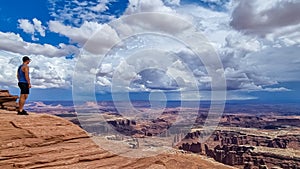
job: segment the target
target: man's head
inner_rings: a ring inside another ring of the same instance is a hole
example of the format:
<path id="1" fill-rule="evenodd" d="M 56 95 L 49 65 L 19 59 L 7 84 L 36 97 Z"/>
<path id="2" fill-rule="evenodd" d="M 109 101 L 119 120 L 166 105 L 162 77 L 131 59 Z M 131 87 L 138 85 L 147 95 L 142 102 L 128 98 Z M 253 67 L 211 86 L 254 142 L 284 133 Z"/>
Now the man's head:
<path id="1" fill-rule="evenodd" d="M 23 63 L 30 64 L 28 63 L 32 60 L 27 56 L 25 56 L 22 58 L 23 62 Z"/>

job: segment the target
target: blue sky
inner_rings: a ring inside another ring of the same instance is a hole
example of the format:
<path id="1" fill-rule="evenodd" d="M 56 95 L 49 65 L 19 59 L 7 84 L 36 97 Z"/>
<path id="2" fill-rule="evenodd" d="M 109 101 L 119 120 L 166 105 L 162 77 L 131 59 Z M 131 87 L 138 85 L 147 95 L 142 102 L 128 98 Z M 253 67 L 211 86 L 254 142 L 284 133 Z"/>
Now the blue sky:
<path id="1" fill-rule="evenodd" d="M 164 92 L 169 100 L 178 100 L 183 99 L 174 93 L 187 92 L 193 93 L 189 87 L 193 82 L 197 84 L 202 99 L 209 100 L 211 79 L 204 64 L 197 60 L 186 47 L 171 39 L 152 35 L 152 36 L 140 35 L 127 39 L 122 39 L 121 36 L 131 31 L 151 29 L 152 32 L 166 30 L 181 29 L 181 24 L 166 20 L 162 22 L 159 18 L 144 18 L 139 23 L 131 22 L 125 23 L 117 28 L 109 26 L 120 18 L 146 12 L 157 12 L 172 15 L 183 18 L 194 26 L 209 42 L 215 50 L 223 66 L 223 74 L 226 79 L 227 100 L 247 100 L 291 102 L 300 101 L 300 56 L 300 32 L 300 12 L 294 8 L 300 6 L 300 2 L 296 0 L 287 1 L 273 0 L 267 2 L 242 0 L 238 1 L 232 0 L 131 0 L 127 1 L 105 0 L 95 0 L 91 1 L 79 0 L 66 1 L 58 0 L 30 0 L 26 1 L 16 0 L 0 1 L 0 67 L 1 71 L 0 80 L 0 89 L 10 89 L 13 94 L 19 94 L 15 77 L 16 67 L 20 64 L 22 56 L 27 55 L 34 61 L 29 65 L 33 86 L 29 100 L 72 100 L 72 92 L 74 80 L 74 73 L 81 72 L 83 76 L 88 74 L 95 77 L 93 84 L 98 99 L 109 99 L 111 90 L 114 85 L 113 80 L 115 73 L 119 73 L 120 84 L 131 84 L 123 87 L 118 93 L 133 93 L 136 100 L 144 99 L 152 92 L 157 93 Z M 90 56 L 82 55 L 83 51 L 91 52 L 90 46 L 94 49 L 105 50 L 109 45 L 114 47 L 102 62 L 93 60 Z M 143 58 L 141 63 L 130 61 L 134 48 Z M 149 70 L 150 64 L 156 64 L 163 67 L 159 70 Z M 150 45 L 158 57 L 153 57 L 145 51 L 150 49 Z M 95 38 L 96 33 L 102 36 L 94 43 L 91 39 Z M 191 100 L 198 99 L 193 95 L 184 99 Z M 126 47 L 117 44 L 122 40 Z M 85 81 L 82 84 L 84 91 Z"/>
<path id="2" fill-rule="evenodd" d="M 18 33 L 23 37 L 25 41 L 32 42 L 33 42 L 31 39 L 31 35 L 24 32 L 19 28 L 18 24 L 18 20 L 21 19 L 28 19 L 33 20 L 31 19 L 36 18 L 42 21 L 46 21 L 51 19 L 48 9 L 48 5 L 47 1 L 38 1 L 39 3 L 38 2 L 33 0 L 30 0 L 25 2 L 23 1 L 13 1 L 1 2 L 1 8 L 0 6 L 1 14 L 0 12 L 1 18 L 1 25 L 0 27 L 2 32 L 13 32 Z M 50 43 L 57 44 L 59 41 L 68 42 L 67 38 L 60 38 L 60 36 L 54 36 L 49 32 L 50 34 L 46 37 L 48 38 L 39 37 L 40 39 L 39 43 Z M 60 40 L 55 40 L 57 38 Z"/>

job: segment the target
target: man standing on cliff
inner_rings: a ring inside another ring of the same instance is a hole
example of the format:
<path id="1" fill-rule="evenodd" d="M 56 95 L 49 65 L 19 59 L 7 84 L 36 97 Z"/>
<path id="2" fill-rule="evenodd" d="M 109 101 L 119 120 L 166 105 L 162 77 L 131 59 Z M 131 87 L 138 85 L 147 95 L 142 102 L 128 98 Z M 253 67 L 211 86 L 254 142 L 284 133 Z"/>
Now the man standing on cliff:
<path id="1" fill-rule="evenodd" d="M 29 92 L 29 90 L 31 87 L 30 79 L 29 74 L 29 67 L 28 65 L 30 62 L 31 61 L 29 57 L 25 56 L 24 56 L 22 60 L 23 60 L 23 64 L 19 66 L 17 73 L 18 83 L 18 85 L 21 91 L 19 101 L 19 106 L 18 115 L 28 115 L 28 113 L 23 109 L 27 98 L 28 98 Z"/>

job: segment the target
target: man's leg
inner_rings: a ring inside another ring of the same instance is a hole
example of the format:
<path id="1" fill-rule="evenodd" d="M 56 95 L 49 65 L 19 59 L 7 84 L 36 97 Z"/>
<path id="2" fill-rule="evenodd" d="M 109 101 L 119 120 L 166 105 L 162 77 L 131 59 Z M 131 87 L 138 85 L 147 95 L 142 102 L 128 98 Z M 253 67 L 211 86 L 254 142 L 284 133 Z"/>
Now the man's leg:
<path id="1" fill-rule="evenodd" d="M 25 104 L 26 99 L 28 98 L 28 94 L 21 94 L 19 100 L 19 112 L 22 112 Z"/>

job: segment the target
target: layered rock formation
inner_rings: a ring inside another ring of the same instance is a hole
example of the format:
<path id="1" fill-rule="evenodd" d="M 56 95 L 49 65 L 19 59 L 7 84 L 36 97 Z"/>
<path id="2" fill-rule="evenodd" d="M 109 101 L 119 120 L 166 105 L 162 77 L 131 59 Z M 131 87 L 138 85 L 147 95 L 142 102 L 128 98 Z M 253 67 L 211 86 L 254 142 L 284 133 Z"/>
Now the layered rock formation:
<path id="1" fill-rule="evenodd" d="M 14 112 L 10 112 L 5 110 L 0 110 L 0 169 L 25 168 L 29 169 L 34 168 L 63 169 L 74 168 L 83 169 L 108 168 L 106 169 L 120 168 L 165 168 L 169 169 L 182 168 L 196 169 L 201 168 L 209 169 L 210 168 L 227 169 L 232 168 L 216 162 L 211 161 L 202 156 L 185 154 L 175 152 L 168 154 L 163 154 L 153 157 L 149 157 L 140 159 L 128 158 L 116 155 L 102 149 L 92 141 L 86 132 L 79 127 L 68 121 L 55 116 L 44 114 L 36 114 L 32 113 L 28 116 L 17 116 Z"/>
<path id="2" fill-rule="evenodd" d="M 279 166 L 284 169 L 298 169 L 300 165 L 300 155 L 298 151 L 300 147 L 300 135 L 282 135 L 275 138 L 264 136 L 247 135 L 247 134 L 235 131 L 228 131 L 216 130 L 212 135 L 206 142 L 204 145 L 196 141 L 205 134 L 200 131 L 196 131 L 188 134 L 177 144 L 179 149 L 195 153 L 203 154 L 214 159 L 219 162 L 232 166 L 239 166 L 242 168 L 247 168 L 252 169 L 256 167 L 262 168 L 273 167 Z M 275 151 L 276 149 L 282 149 L 282 151 Z M 289 149 L 285 151 L 283 151 L 284 149 Z"/>
<path id="3" fill-rule="evenodd" d="M 202 153 L 202 150 L 201 143 L 197 142 L 198 143 L 183 143 L 179 148 L 179 149 L 195 153 Z"/>
<path id="4" fill-rule="evenodd" d="M 260 115 L 260 116 L 244 114 L 243 115 L 239 114 L 236 114 L 232 115 L 223 115 L 220 121 L 220 125 L 224 126 L 239 127 L 251 128 L 270 129 L 276 129 L 285 128 L 288 126 L 293 126 L 300 127 L 300 118 L 285 116 L 278 117 L 270 115 Z M 200 116 L 198 120 L 201 125 L 201 120 L 203 121 L 205 120 L 204 116 Z"/>
<path id="5" fill-rule="evenodd" d="M 253 167 L 249 167 L 249 164 L 254 167 L 255 166 L 261 168 L 267 168 L 267 166 L 276 167 L 274 166 L 280 167 L 284 169 L 298 169 L 300 165 L 300 157 L 291 156 L 282 154 L 278 154 L 271 152 L 255 151 L 256 148 L 251 146 L 235 146 L 237 145 L 226 146 L 224 145 L 223 147 L 219 146 L 215 147 L 213 153 L 214 151 L 214 155 L 213 157 L 218 161 L 232 166 L 236 165 L 240 166 L 244 166 L 244 168 L 252 168 Z"/>
<path id="6" fill-rule="evenodd" d="M 16 101 L 18 98 L 18 96 L 11 95 L 8 90 L 0 90 L 0 109 L 3 109 L 11 111 L 16 111 L 18 108 L 18 103 L 17 105 Z"/>
<path id="7" fill-rule="evenodd" d="M 273 138 L 266 136 L 259 136 L 251 134 L 246 135 L 246 134 L 240 132 L 232 131 L 216 131 L 213 136 L 214 137 L 214 141 L 220 141 L 220 146 L 227 145 L 244 145 L 261 146 L 275 148 L 280 148 L 284 149 L 288 147 L 289 143 L 294 142 L 300 143 L 300 137 L 296 138 L 298 137 L 286 136 L 287 137 L 282 136 L 274 138 Z"/>

